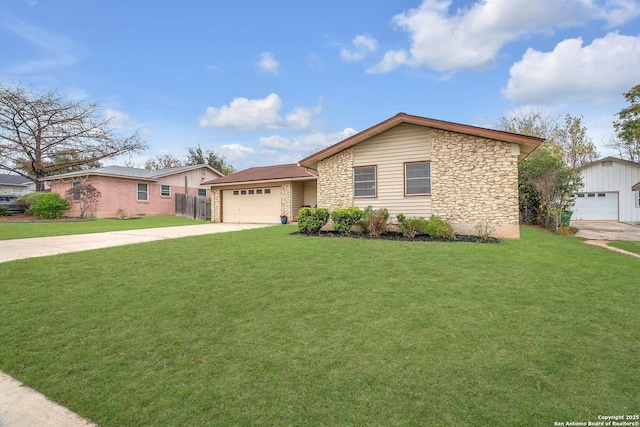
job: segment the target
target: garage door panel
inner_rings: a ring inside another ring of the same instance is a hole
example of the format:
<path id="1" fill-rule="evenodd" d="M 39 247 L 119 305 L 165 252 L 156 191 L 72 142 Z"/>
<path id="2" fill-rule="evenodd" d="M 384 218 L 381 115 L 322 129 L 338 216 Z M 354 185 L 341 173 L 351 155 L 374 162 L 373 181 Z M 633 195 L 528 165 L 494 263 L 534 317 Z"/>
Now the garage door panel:
<path id="1" fill-rule="evenodd" d="M 574 206 L 572 218 L 576 220 L 618 220 L 618 192 L 602 192 L 600 193 L 578 193 Z"/>
<path id="2" fill-rule="evenodd" d="M 223 190 L 222 207 L 223 216 L 222 221 L 228 223 L 232 222 L 237 223 L 276 223 L 280 222 L 281 206 L 281 187 L 259 188 L 242 188 L 230 190 Z"/>

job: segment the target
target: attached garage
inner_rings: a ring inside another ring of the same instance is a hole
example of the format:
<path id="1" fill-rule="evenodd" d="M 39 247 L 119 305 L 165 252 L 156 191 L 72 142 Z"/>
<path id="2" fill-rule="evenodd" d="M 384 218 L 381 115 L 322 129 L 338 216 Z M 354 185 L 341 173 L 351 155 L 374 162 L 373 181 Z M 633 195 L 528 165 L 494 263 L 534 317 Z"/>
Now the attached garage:
<path id="1" fill-rule="evenodd" d="M 618 196 L 618 192 L 582 192 L 577 195 L 573 211 L 572 219 L 579 220 L 611 220 L 616 221 L 619 219 L 618 210 L 619 203 Z"/>
<path id="2" fill-rule="evenodd" d="M 229 223 L 280 223 L 282 187 L 247 187 L 234 189 L 222 190 L 222 221 Z"/>
<path id="3" fill-rule="evenodd" d="M 202 183 L 201 185 L 210 187 L 212 196 L 212 221 L 230 223 L 260 223 L 275 224 L 281 222 L 281 215 L 286 215 L 290 222 L 296 221 L 299 209 L 306 206 L 315 207 L 317 203 L 317 171 L 293 164 L 281 165 L 250 168 L 233 174 Z"/>

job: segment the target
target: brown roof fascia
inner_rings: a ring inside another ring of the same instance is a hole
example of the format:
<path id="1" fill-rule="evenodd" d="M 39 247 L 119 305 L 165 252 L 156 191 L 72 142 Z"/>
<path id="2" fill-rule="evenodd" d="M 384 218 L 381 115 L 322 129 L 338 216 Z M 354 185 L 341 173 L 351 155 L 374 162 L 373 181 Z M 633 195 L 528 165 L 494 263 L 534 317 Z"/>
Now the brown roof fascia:
<path id="1" fill-rule="evenodd" d="M 310 181 L 317 180 L 317 176 L 310 176 L 306 177 L 286 178 L 263 179 L 230 182 L 216 183 L 216 180 L 210 180 L 210 181 L 201 183 L 200 186 L 219 187 L 230 186 L 245 185 L 249 185 L 264 184 L 285 182 L 298 181 Z"/>
<path id="2" fill-rule="evenodd" d="M 495 130 L 445 121 L 410 115 L 405 113 L 398 113 L 398 114 L 382 122 L 341 141 L 299 161 L 299 165 L 313 168 L 317 168 L 317 162 L 379 134 L 401 124 L 405 123 L 476 136 L 508 142 L 531 146 L 531 152 L 545 140 L 542 138 Z"/>

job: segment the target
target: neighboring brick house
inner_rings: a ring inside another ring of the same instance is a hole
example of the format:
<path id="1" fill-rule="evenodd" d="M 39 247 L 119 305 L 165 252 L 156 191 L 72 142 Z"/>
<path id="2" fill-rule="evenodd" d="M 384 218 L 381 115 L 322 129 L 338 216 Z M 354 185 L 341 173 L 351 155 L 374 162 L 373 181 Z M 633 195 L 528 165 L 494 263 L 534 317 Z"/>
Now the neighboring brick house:
<path id="1" fill-rule="evenodd" d="M 308 157 L 297 163 L 301 171 L 317 171 L 317 185 L 306 185 L 301 198 L 315 201 L 317 206 L 332 209 L 354 206 L 362 207 L 388 208 L 392 222 L 400 212 L 407 217 L 428 217 L 433 214 L 447 219 L 459 234 L 474 234 L 476 225 L 487 222 L 495 229 L 493 236 L 507 238 L 519 238 L 518 177 L 517 164 L 544 141 L 539 138 L 414 116 L 401 113 Z M 240 176 L 243 172 L 225 177 L 226 185 L 234 184 L 234 175 Z M 271 182 L 264 178 L 259 184 L 266 188 Z M 283 211 L 290 216 L 293 211 Z M 288 204 L 282 202 L 283 209 Z"/>
<path id="2" fill-rule="evenodd" d="M 210 181 L 224 175 L 208 165 L 197 165 L 152 171 L 144 169 L 115 166 L 110 166 L 83 171 L 63 174 L 47 178 L 51 185 L 51 191 L 59 194 L 63 197 L 68 189 L 75 183 L 91 184 L 99 190 L 101 195 L 96 207 L 86 214 L 96 217 L 115 217 L 120 209 L 129 216 L 154 215 L 175 215 L 175 193 L 181 193 L 193 195 L 211 196 L 205 187 L 200 187 L 201 182 Z M 78 204 L 73 204 L 72 209 L 65 214 L 71 216 L 80 216 Z"/>

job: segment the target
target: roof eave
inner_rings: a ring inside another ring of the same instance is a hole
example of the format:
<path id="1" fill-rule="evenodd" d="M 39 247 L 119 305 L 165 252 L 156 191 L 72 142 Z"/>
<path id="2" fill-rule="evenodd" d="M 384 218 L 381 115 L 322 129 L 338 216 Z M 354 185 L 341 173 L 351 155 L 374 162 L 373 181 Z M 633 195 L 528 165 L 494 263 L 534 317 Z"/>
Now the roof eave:
<path id="1" fill-rule="evenodd" d="M 217 183 L 213 180 L 209 182 L 201 183 L 200 186 L 217 187 L 231 186 L 240 185 L 251 185 L 272 183 L 276 183 L 296 181 L 308 181 L 317 180 L 317 176 L 311 175 L 307 177 L 299 177 L 283 178 L 271 179 L 249 180 L 231 182 Z"/>

